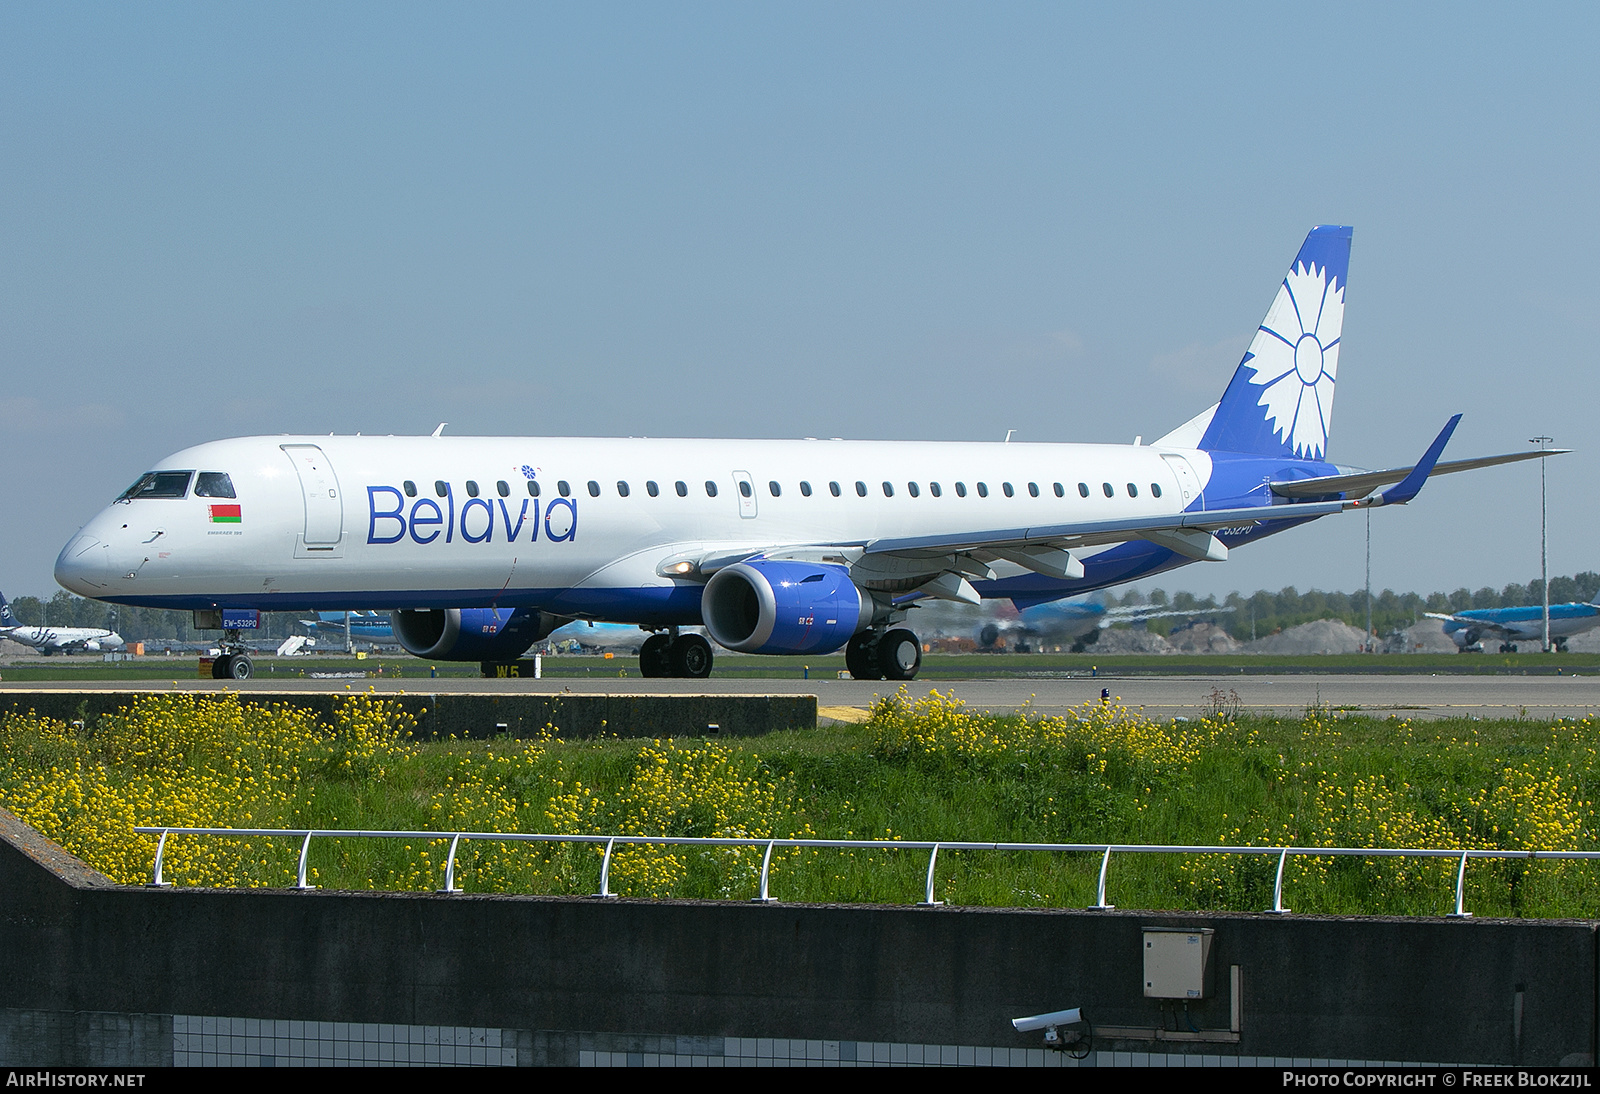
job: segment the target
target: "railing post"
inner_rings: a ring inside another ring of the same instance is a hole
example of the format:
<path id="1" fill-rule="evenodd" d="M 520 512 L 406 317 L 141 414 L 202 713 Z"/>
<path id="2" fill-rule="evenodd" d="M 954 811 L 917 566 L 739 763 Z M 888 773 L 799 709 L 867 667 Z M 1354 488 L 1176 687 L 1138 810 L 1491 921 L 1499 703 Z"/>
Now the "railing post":
<path id="1" fill-rule="evenodd" d="M 1459 863 L 1456 890 L 1456 902 L 1455 911 L 1449 914 L 1449 918 L 1470 918 L 1472 914 L 1464 911 L 1464 877 L 1467 860 L 1467 853 L 1463 851 Z"/>
<path id="2" fill-rule="evenodd" d="M 769 871 L 775 841 L 769 841 L 765 851 L 760 877 L 759 895 L 751 902 L 764 903 L 772 903 L 776 900 L 769 896 Z"/>
<path id="3" fill-rule="evenodd" d="M 925 900 L 918 906 L 934 907 L 944 903 L 934 899 L 935 871 L 939 845 L 935 843 L 931 851 L 926 881 L 925 894 Z"/>
<path id="4" fill-rule="evenodd" d="M 164 881 L 162 877 L 165 845 L 169 834 L 167 830 L 163 830 L 159 838 L 158 845 L 154 861 L 153 878 L 150 887 L 170 887 L 172 883 Z"/>
<path id="5" fill-rule="evenodd" d="M 597 898 L 608 899 L 616 897 L 609 890 L 608 884 L 610 867 L 615 836 L 607 839 L 600 877 L 600 891 L 593 895 Z"/>
<path id="6" fill-rule="evenodd" d="M 304 838 L 298 862 L 296 888 L 302 890 L 314 888 L 308 884 L 307 875 L 308 854 L 313 832 L 307 831 Z"/>
<path id="7" fill-rule="evenodd" d="M 1280 853 L 1276 876 L 1274 891 L 1274 907 L 1267 910 L 1267 914 L 1287 914 L 1292 910 L 1282 906 L 1282 884 L 1287 855 L 1287 848 L 1283 848 Z"/>
<path id="8" fill-rule="evenodd" d="M 445 894 L 453 894 L 463 891 L 456 887 L 454 881 L 454 872 L 455 858 L 459 841 L 461 837 L 461 833 L 455 833 L 451 840 L 448 852 L 444 887 L 438 891 Z"/>
<path id="9" fill-rule="evenodd" d="M 1099 874 L 1096 903 L 1090 906 L 1088 910 L 1113 910 L 1115 906 L 1106 903 L 1106 894 L 1107 874 L 1112 848 L 1108 845 L 1105 849 Z"/>

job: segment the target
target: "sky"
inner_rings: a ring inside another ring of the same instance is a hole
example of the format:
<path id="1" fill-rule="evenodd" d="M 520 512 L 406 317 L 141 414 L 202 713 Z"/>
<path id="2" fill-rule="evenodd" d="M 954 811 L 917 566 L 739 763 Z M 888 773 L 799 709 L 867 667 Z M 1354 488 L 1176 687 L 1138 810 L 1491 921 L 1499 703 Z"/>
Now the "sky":
<path id="1" fill-rule="evenodd" d="M 1218 399 L 1310 226 L 1355 226 L 1330 458 L 1366 468 L 1413 463 L 1452 412 L 1466 415 L 1444 458 L 1523 450 L 1540 434 L 1576 451 L 1548 462 L 1550 574 L 1597 569 L 1595 400 L 1600 78 L 1597 5 L 1182 4 L 58 4 L 13 2 L 0 7 L 0 498 L 0 591 L 49 596 L 55 554 L 81 524 L 164 454 L 215 437 L 280 433 L 428 433 L 445 420 L 452 435 L 804 437 L 1125 442 L 1157 437 Z M 1435 479 L 1412 505 L 1372 515 L 1373 586 L 1424 592 L 1525 582 L 1539 573 L 1539 470 L 1537 462 Z M 1286 587 L 1354 590 L 1364 584 L 1365 518 L 1349 513 L 1148 583 L 1202 594 Z"/>

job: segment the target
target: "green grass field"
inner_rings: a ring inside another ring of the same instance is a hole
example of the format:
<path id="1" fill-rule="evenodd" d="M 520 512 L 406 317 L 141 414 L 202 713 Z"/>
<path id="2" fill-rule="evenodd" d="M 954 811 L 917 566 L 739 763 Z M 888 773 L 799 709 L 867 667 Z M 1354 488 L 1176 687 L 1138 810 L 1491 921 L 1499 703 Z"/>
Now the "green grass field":
<path id="1" fill-rule="evenodd" d="M 1308 712 L 1302 718 L 1150 722 L 1132 711 L 1094 706 L 1071 718 L 990 717 L 943 698 L 880 702 L 867 722 L 740 741 L 411 741 L 405 716 L 372 697 L 354 698 L 334 727 L 296 709 L 243 706 L 231 697 L 158 696 L 85 729 L 14 715 L 0 725 L 0 802 L 104 872 L 129 884 L 148 881 L 155 844 L 133 825 L 513 831 L 973 841 L 1554 849 L 1595 849 L 1594 722 L 1411 722 Z M 1434 915 L 1453 909 L 1454 860 L 1290 859 L 1284 902 L 1298 912 Z M 1261 910 L 1272 905 L 1273 858 L 1122 854 L 1111 861 L 1108 898 L 1122 908 Z M 1084 907 L 1094 901 L 1098 854 L 942 852 L 936 895 L 956 905 Z M 809 850 L 775 855 L 772 894 L 783 900 L 907 903 L 922 899 L 927 852 Z M 1469 866 L 1466 905 L 1479 916 L 1594 917 L 1600 893 L 1600 864 L 1504 861 Z M 757 892 L 760 850 L 618 849 L 610 887 L 623 895 L 747 899 Z M 598 849 L 465 841 L 456 876 L 468 891 L 592 894 L 598 886 Z M 328 839 L 312 845 L 313 878 L 324 887 L 429 891 L 441 885 L 444 842 Z M 174 836 L 167 850 L 167 875 L 183 885 L 291 885 L 298 841 Z"/>
<path id="2" fill-rule="evenodd" d="M 929 681 L 1038 677 L 1042 675 L 1085 676 L 1197 675 L 1388 674 L 1546 675 L 1600 672 L 1600 654 L 1400 654 L 1289 656 L 1246 655 L 1190 656 L 1063 654 L 926 654 L 918 679 Z M 152 656 L 112 663 L 86 657 L 31 658 L 0 666 L 0 679 L 8 683 L 69 680 L 120 680 L 153 682 L 196 678 L 197 656 Z M 429 662 L 403 655 L 375 654 L 363 660 L 340 656 L 285 658 L 257 657 L 256 674 L 261 681 L 302 678 L 312 673 L 361 671 L 391 679 L 478 677 L 481 673 L 477 663 Z M 845 667 L 843 655 L 808 658 L 745 656 L 719 653 L 712 677 L 792 679 L 834 679 Z M 543 673 L 548 678 L 640 678 L 636 657 L 562 654 L 543 658 Z"/>

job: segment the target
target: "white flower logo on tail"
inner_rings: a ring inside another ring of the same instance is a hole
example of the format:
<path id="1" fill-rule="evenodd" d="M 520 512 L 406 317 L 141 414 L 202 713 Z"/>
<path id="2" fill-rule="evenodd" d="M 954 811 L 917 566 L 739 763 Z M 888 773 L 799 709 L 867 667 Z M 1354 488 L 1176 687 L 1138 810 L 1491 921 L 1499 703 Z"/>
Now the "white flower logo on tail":
<path id="1" fill-rule="evenodd" d="M 1297 265 L 1287 276 L 1250 347 L 1251 383 L 1264 386 L 1259 401 L 1279 438 L 1302 458 L 1320 458 L 1324 454 L 1332 410 L 1345 289 L 1330 285 L 1325 268 Z"/>

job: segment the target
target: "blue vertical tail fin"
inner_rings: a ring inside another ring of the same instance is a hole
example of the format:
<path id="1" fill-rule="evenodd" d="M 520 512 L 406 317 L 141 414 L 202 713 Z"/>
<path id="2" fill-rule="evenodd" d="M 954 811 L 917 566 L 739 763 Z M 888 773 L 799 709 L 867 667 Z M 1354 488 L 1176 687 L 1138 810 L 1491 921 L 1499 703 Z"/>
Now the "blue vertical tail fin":
<path id="1" fill-rule="evenodd" d="M 16 627 L 21 625 L 18 620 L 14 617 L 9 604 L 3 594 L 4 593 L 0 593 L 0 627 Z"/>
<path id="2" fill-rule="evenodd" d="M 1310 459 L 1324 459 L 1330 430 L 1352 230 L 1345 226 L 1317 226 L 1310 231 L 1197 446 L 1202 449 Z"/>

